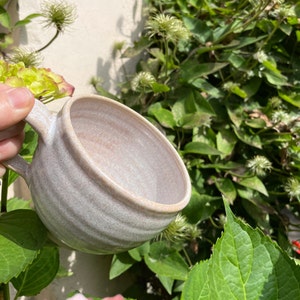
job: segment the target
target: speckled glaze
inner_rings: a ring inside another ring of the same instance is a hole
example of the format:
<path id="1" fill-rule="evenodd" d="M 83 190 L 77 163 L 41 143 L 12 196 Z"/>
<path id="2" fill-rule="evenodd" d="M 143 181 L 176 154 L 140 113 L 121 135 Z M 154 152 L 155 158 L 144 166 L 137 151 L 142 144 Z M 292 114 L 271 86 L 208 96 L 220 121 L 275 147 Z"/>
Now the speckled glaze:
<path id="1" fill-rule="evenodd" d="M 163 134 L 144 118 L 129 108 L 113 100 L 98 96 L 88 96 L 69 100 L 58 114 L 51 114 L 41 102 L 37 101 L 27 120 L 39 134 L 39 142 L 32 163 L 28 165 L 19 155 L 6 163 L 8 166 L 24 177 L 31 191 L 36 211 L 54 239 L 74 249 L 84 252 L 100 254 L 115 253 L 133 248 L 152 238 L 163 230 L 188 203 L 191 191 L 189 176 L 183 163 L 176 151 Z"/>

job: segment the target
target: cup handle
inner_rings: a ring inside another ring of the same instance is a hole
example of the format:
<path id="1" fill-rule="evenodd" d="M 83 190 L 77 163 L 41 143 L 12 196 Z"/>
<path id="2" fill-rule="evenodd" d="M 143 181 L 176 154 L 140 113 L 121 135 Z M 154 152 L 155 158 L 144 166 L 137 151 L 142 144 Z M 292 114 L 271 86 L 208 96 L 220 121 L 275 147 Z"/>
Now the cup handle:
<path id="1" fill-rule="evenodd" d="M 51 137 L 51 132 L 53 132 L 52 128 L 54 123 L 54 116 L 42 102 L 36 99 L 34 105 L 31 111 L 25 119 L 26 122 L 29 123 L 38 134 L 40 138 L 39 141 L 43 141 L 45 144 Z M 25 178 L 30 164 L 23 159 L 20 155 L 18 155 L 2 163 L 6 166 L 6 167 L 16 172 L 20 175 Z"/>

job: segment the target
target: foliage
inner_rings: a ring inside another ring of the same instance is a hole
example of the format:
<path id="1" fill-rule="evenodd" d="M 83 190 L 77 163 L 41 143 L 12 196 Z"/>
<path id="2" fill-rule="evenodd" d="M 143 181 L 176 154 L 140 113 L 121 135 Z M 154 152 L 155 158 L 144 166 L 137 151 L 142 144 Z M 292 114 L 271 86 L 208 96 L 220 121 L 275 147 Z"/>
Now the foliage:
<path id="1" fill-rule="evenodd" d="M 115 256 L 111 268 L 111 279 L 129 270 L 135 273 L 138 281 L 125 293 L 130 297 L 141 299 L 214 299 L 217 292 L 231 299 L 229 284 L 237 286 L 238 299 L 275 299 L 276 289 L 272 284 L 276 281 L 281 287 L 283 274 L 290 272 L 291 281 L 280 299 L 287 299 L 289 292 L 298 294 L 299 270 L 291 260 L 298 257 L 289 238 L 291 229 L 299 230 L 300 171 L 299 140 L 300 136 L 299 99 L 300 75 L 299 52 L 300 30 L 300 2 L 271 0 L 257 1 L 242 1 L 148 0 L 149 16 L 143 33 L 133 46 L 116 48 L 122 59 L 140 58 L 136 72 L 120 85 L 120 93 L 115 98 L 142 114 L 164 133 L 181 155 L 189 171 L 193 187 L 191 201 L 183 213 L 185 220 L 184 225 L 189 231 L 174 231 L 136 249 Z M 234 214 L 258 229 L 254 230 L 235 218 L 229 210 L 225 213 L 223 199 L 230 204 Z M 94 88 L 101 94 L 107 95 L 97 80 L 93 80 Z M 259 267 L 264 266 L 263 270 L 254 269 L 251 277 L 249 271 L 251 264 Z M 264 271 L 270 277 L 268 283 L 262 276 Z M 227 222 L 223 235 L 219 240 L 226 218 Z M 251 251 L 257 251 L 255 256 L 250 256 Z M 222 267 L 227 276 L 220 274 Z M 249 286 L 244 285 L 249 278 Z"/>
<path id="2" fill-rule="evenodd" d="M 17 291 L 15 299 L 23 295 L 28 296 L 36 295 L 54 279 L 59 269 L 59 258 L 57 245 L 48 240 L 48 231 L 32 209 L 29 201 L 15 198 L 7 199 L 7 188 L 19 176 L 11 171 L 7 171 L 2 180 L 1 189 L 0 234 L 0 298 L 6 300 L 10 299 L 8 282 L 11 282 Z M 0 82 L 13 87 L 27 87 L 36 98 L 44 102 L 48 102 L 61 97 L 72 95 L 74 88 L 59 75 L 54 73 L 49 69 L 37 67 L 38 54 L 42 49 L 31 52 L 27 52 L 20 49 L 10 49 L 9 46 L 13 43 L 12 34 L 18 27 L 27 25 L 33 18 L 43 17 L 47 24 L 58 24 L 58 17 L 53 21 L 45 19 L 43 13 L 35 13 L 13 24 L 9 13 L 6 9 L 6 1 L 1 1 L 0 6 L 0 22 L 3 30 L 0 34 L 0 49 L 2 56 L 0 60 Z M 37 145 L 37 135 L 27 124 L 23 148 L 20 153 L 24 159 L 30 161 Z M 63 16 L 64 10 L 68 7 L 62 2 L 52 4 L 52 8 Z M 71 21 L 71 10 L 68 10 L 67 19 L 68 26 Z M 57 35 L 42 48 L 44 49 L 54 41 Z M 62 23 L 59 21 L 59 33 L 62 29 Z"/>

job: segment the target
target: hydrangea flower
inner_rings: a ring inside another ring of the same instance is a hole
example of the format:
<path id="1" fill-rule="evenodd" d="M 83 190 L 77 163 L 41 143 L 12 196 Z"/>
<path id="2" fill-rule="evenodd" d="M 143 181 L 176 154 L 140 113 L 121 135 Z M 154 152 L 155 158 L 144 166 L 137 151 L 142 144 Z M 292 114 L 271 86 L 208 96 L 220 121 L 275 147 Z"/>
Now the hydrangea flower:
<path id="1" fill-rule="evenodd" d="M 49 102 L 54 99 L 60 98 L 72 95 L 74 91 L 74 87 L 70 84 L 61 76 L 52 72 L 49 68 L 26 67 L 23 62 L 21 62 L 14 64 L 10 64 L 5 61 L 0 60 L 0 82 L 8 85 L 12 87 L 25 87 L 29 89 L 36 98 L 44 102 Z"/>

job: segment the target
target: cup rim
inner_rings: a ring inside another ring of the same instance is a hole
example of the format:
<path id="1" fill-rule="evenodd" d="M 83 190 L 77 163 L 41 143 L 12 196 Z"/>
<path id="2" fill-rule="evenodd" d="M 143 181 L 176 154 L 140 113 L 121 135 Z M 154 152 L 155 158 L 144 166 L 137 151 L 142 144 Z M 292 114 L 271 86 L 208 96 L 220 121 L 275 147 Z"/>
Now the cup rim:
<path id="1" fill-rule="evenodd" d="M 190 178 L 186 168 L 182 160 L 176 150 L 163 134 L 152 124 L 141 115 L 125 105 L 115 100 L 99 95 L 83 95 L 78 97 L 69 99 L 64 105 L 61 111 L 62 123 L 64 129 L 64 133 L 68 139 L 66 139 L 71 145 L 73 150 L 80 156 L 80 164 L 86 167 L 88 166 L 88 172 L 95 178 L 99 179 L 107 187 L 114 187 L 114 194 L 122 196 L 118 198 L 135 207 L 139 205 L 142 209 L 164 214 L 177 213 L 183 209 L 189 202 L 191 195 L 191 187 Z M 77 136 L 73 127 L 70 115 L 71 108 L 74 103 L 83 100 L 87 101 L 90 100 L 104 101 L 112 105 L 114 105 L 130 114 L 140 122 L 144 124 L 160 139 L 168 146 L 168 150 L 172 153 L 177 164 L 183 179 L 185 187 L 185 194 L 179 202 L 169 204 L 156 202 L 141 196 L 137 196 L 131 193 L 117 183 L 98 168 L 97 168 Z"/>

